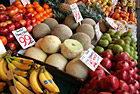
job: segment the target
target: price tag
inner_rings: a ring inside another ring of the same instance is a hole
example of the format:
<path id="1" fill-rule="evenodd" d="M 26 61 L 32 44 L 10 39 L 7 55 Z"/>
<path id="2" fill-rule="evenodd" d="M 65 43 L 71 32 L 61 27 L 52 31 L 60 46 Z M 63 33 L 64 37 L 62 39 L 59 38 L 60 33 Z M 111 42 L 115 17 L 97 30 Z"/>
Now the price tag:
<path id="1" fill-rule="evenodd" d="M 10 0 L 10 5 L 14 4 L 12 3 L 16 1 L 17 0 Z"/>
<path id="2" fill-rule="evenodd" d="M 71 7 L 71 8 L 75 19 L 77 23 L 82 21 L 83 19 L 83 18 L 76 3 L 73 4 L 69 6 Z"/>
<path id="3" fill-rule="evenodd" d="M 83 63 L 87 65 L 91 70 L 95 71 L 98 66 L 102 60 L 103 58 L 100 56 L 94 51 L 93 51 L 90 47 L 80 59 Z"/>
<path id="4" fill-rule="evenodd" d="M 25 8 L 26 4 L 30 4 L 30 0 L 21 0 L 21 1 L 23 4 Z"/>
<path id="5" fill-rule="evenodd" d="M 117 5 L 118 0 L 112 0 L 112 3 L 114 6 Z"/>
<path id="6" fill-rule="evenodd" d="M 99 41 L 102 35 L 103 35 L 100 30 L 99 23 L 100 22 L 98 22 L 95 27 L 95 29 L 98 42 Z"/>
<path id="7" fill-rule="evenodd" d="M 1 40 L 0 41 L 0 54 L 2 54 L 6 52 L 5 46 L 3 44 Z"/>
<path id="8" fill-rule="evenodd" d="M 29 47 L 34 45 L 35 43 L 35 41 L 29 33 L 25 27 L 22 27 L 22 28 L 12 31 L 13 34 L 16 38 L 20 45 L 21 45 L 23 49 L 25 49 Z"/>
<path id="9" fill-rule="evenodd" d="M 106 20 L 110 26 L 111 26 L 115 29 L 119 28 L 117 27 L 119 26 L 112 21 L 114 20 L 108 17 L 106 17 Z"/>

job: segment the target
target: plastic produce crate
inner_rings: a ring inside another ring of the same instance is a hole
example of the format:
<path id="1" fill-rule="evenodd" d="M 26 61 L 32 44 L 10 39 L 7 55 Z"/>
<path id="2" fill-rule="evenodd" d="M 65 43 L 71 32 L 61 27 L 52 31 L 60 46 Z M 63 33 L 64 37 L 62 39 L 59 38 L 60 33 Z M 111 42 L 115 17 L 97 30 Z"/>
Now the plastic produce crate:
<path id="1" fill-rule="evenodd" d="M 57 68 L 50 65 L 44 63 L 40 61 L 33 59 L 29 57 L 24 56 L 19 54 L 16 54 L 16 56 L 24 57 L 25 58 L 34 60 L 35 63 L 42 65 L 44 65 L 49 72 L 53 75 L 55 83 L 57 84 L 60 90 L 60 93 L 58 94 L 78 94 L 79 91 L 81 87 L 84 83 L 84 81 L 83 80 L 73 76 L 65 72 L 60 70 Z"/>

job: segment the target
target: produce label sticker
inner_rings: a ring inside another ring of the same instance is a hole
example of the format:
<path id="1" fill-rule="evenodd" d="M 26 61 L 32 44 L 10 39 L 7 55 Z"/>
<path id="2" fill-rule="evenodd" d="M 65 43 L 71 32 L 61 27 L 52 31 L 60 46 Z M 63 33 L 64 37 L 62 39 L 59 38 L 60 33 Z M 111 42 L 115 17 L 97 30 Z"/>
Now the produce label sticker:
<path id="1" fill-rule="evenodd" d="M 30 0 L 21 0 L 21 1 L 25 8 L 26 4 L 30 4 Z"/>
<path id="2" fill-rule="evenodd" d="M 1 40 L 0 41 L 0 54 L 2 54 L 6 52 L 5 46 L 3 44 Z"/>
<path id="3" fill-rule="evenodd" d="M 90 47 L 80 59 L 83 63 L 87 65 L 91 70 L 95 71 L 98 66 L 102 60 L 103 58 L 100 56 L 94 51 L 93 51 Z"/>
<path id="4" fill-rule="evenodd" d="M 10 0 L 10 5 L 14 4 L 12 3 L 16 1 L 17 0 Z"/>
<path id="5" fill-rule="evenodd" d="M 73 4 L 69 6 L 71 7 L 71 8 L 75 19 L 77 23 L 82 21 L 83 19 L 83 18 L 76 3 Z"/>
<path id="6" fill-rule="evenodd" d="M 101 31 L 100 30 L 99 23 L 97 23 L 95 27 L 95 29 L 98 42 L 99 41 L 102 35 Z"/>
<path id="7" fill-rule="evenodd" d="M 34 45 L 35 43 L 35 41 L 29 33 L 25 27 L 22 27 L 22 28 L 12 31 L 13 34 L 16 38 L 19 43 L 22 47 L 24 49 L 25 49 Z"/>
<path id="8" fill-rule="evenodd" d="M 110 19 L 112 18 L 106 17 L 106 20 L 110 26 L 111 26 L 115 29 L 119 28 L 118 27 L 118 25 L 113 22 L 114 21 Z"/>

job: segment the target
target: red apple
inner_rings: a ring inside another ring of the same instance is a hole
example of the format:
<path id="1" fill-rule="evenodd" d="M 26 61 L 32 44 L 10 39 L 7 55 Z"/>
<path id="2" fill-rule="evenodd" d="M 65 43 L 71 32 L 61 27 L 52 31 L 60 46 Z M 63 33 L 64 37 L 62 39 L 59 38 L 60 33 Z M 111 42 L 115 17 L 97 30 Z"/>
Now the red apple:
<path id="1" fill-rule="evenodd" d="M 91 79 L 89 83 L 90 84 L 90 88 L 94 90 L 98 90 L 96 91 L 100 90 L 99 82 L 100 82 L 101 77 L 95 77 Z"/>
<path id="2" fill-rule="evenodd" d="M 136 67 L 134 67 L 135 72 L 138 73 L 138 68 Z"/>
<path id="3" fill-rule="evenodd" d="M 14 24 L 15 24 L 15 28 L 18 29 L 21 27 L 20 23 L 16 21 Z"/>
<path id="4" fill-rule="evenodd" d="M 32 24 L 33 27 L 37 25 L 37 23 L 35 22 L 33 23 Z"/>
<path id="5" fill-rule="evenodd" d="M 14 35 L 11 33 L 10 33 L 6 36 L 8 41 L 9 42 L 15 41 L 14 40 Z"/>
<path id="6" fill-rule="evenodd" d="M 30 18 L 31 19 L 32 18 L 32 14 L 29 12 L 28 12 L 24 14 L 24 18 Z"/>
<path id="7" fill-rule="evenodd" d="M 135 71 L 131 66 L 130 69 L 129 68 L 128 73 L 134 77 L 135 77 L 136 72 Z"/>
<path id="8" fill-rule="evenodd" d="M 139 78 L 139 75 L 136 73 L 134 77 L 136 81 L 137 80 L 138 82 Z"/>
<path id="9" fill-rule="evenodd" d="M 31 19 L 32 24 L 33 23 L 37 22 L 36 21 L 36 20 L 33 16 Z"/>
<path id="10" fill-rule="evenodd" d="M 28 32 L 31 32 L 33 28 L 33 26 L 31 25 L 26 25 L 26 28 Z"/>
<path id="11" fill-rule="evenodd" d="M 128 62 L 131 68 L 132 66 L 133 68 L 136 67 L 136 63 L 135 60 L 134 60 L 130 58 L 129 62 Z"/>
<path id="12" fill-rule="evenodd" d="M 18 11 L 18 8 L 16 7 L 14 7 L 8 10 L 7 11 L 9 16 L 11 17 L 15 15 Z"/>
<path id="13" fill-rule="evenodd" d="M 104 58 L 112 59 L 112 55 L 108 52 L 104 51 L 101 53 L 100 52 L 100 56 Z"/>
<path id="14" fill-rule="evenodd" d="M 120 61 L 118 62 L 117 63 L 115 69 L 118 70 L 120 69 L 129 70 L 130 67 L 128 62 L 124 61 Z"/>
<path id="15" fill-rule="evenodd" d="M 110 69 L 112 65 L 111 60 L 107 58 L 103 58 L 102 62 L 101 60 L 101 65 L 107 69 L 108 71 Z"/>
<path id="16" fill-rule="evenodd" d="M 6 20 L 6 15 L 4 14 L 0 14 L 0 20 L 1 22 L 5 22 Z"/>
<path id="17" fill-rule="evenodd" d="M 140 89 L 140 85 L 138 81 L 136 79 L 134 85 L 137 90 L 139 90 Z"/>
<path id="18" fill-rule="evenodd" d="M 127 83 L 125 81 L 121 80 L 119 82 L 119 89 L 122 90 L 129 91 L 129 87 Z"/>
<path id="19" fill-rule="evenodd" d="M 23 19 L 18 22 L 21 24 L 21 28 L 22 27 L 26 26 L 26 21 Z"/>
<path id="20" fill-rule="evenodd" d="M 129 85 L 130 91 L 129 89 L 130 94 L 135 94 L 136 93 L 136 89 L 134 85 L 130 84 Z"/>
<path id="21" fill-rule="evenodd" d="M 14 23 L 12 23 L 7 26 L 7 27 L 10 33 L 11 32 L 14 30 L 15 30 L 15 26 Z"/>
<path id="22" fill-rule="evenodd" d="M 12 42 L 11 42 L 7 44 L 6 47 L 8 49 L 12 50 L 12 51 L 16 49 L 16 44 Z"/>
<path id="23" fill-rule="evenodd" d="M 136 94 L 140 94 L 139 90 L 136 90 Z"/>
<path id="24" fill-rule="evenodd" d="M 131 75 L 129 75 L 127 83 L 130 84 L 134 84 L 135 82 L 135 80 L 133 76 Z"/>
<path id="25" fill-rule="evenodd" d="M 0 27 L 6 27 L 7 25 L 7 23 L 5 22 L 1 22 L 0 25 Z"/>
<path id="26" fill-rule="evenodd" d="M 1 31 L 2 35 L 6 36 L 10 33 L 9 32 L 8 28 L 4 27 L 0 28 L 0 33 Z"/>
<path id="27" fill-rule="evenodd" d="M 98 94 L 98 92 L 96 90 L 90 89 L 87 91 L 88 92 L 84 94 Z"/>
<path id="28" fill-rule="evenodd" d="M 6 22 L 7 24 L 11 24 L 13 22 L 11 20 L 7 20 Z"/>
<path id="29" fill-rule="evenodd" d="M 90 70 L 92 71 L 90 71 L 90 75 L 92 78 L 97 77 L 104 77 L 105 76 L 105 72 L 101 67 L 97 67 L 95 71 Z"/>
<path id="30" fill-rule="evenodd" d="M 31 20 L 28 18 L 23 19 L 26 21 L 27 25 L 30 25 L 31 24 Z"/>
<path id="31" fill-rule="evenodd" d="M 12 20 L 15 21 L 19 21 L 23 19 L 23 14 L 22 13 L 19 13 L 15 14 L 13 17 L 12 15 Z"/>
<path id="32" fill-rule="evenodd" d="M 3 10 L 0 10 L 0 14 L 5 14 L 7 13 Z"/>
<path id="33" fill-rule="evenodd" d="M 127 91 L 122 90 L 118 90 L 113 93 L 114 94 L 131 94 Z M 112 93 L 111 92 L 111 94 L 112 94 Z"/>

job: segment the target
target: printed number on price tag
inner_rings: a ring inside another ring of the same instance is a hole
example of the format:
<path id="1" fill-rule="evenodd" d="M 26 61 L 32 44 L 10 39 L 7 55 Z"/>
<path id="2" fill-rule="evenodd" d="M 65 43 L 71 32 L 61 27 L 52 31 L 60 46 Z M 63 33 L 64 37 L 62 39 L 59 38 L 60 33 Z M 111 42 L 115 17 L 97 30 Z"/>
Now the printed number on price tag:
<path id="1" fill-rule="evenodd" d="M 100 30 L 99 23 L 97 23 L 95 27 L 95 29 L 98 42 L 99 41 L 102 35 L 101 31 Z"/>
<path id="2" fill-rule="evenodd" d="M 25 49 L 29 47 L 34 45 L 35 43 L 35 41 L 29 33 L 25 27 L 18 29 L 14 31 L 12 31 L 13 34 L 16 38 L 19 43 L 22 47 L 24 49 Z"/>
<path id="3" fill-rule="evenodd" d="M 83 19 L 83 18 L 76 3 L 73 4 L 69 6 L 71 7 L 71 8 L 75 19 L 77 23 L 82 21 Z"/>
<path id="4" fill-rule="evenodd" d="M 95 71 L 98 66 L 102 60 L 104 58 L 101 57 L 94 51 L 90 48 L 85 52 L 85 54 L 79 59 L 92 70 Z"/>

